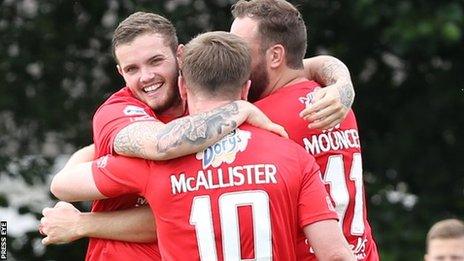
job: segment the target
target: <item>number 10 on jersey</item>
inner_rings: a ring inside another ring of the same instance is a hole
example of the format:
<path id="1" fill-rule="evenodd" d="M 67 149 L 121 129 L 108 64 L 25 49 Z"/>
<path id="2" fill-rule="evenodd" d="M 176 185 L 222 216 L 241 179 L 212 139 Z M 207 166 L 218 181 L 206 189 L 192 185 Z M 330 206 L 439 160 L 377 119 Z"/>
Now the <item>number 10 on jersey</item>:
<path id="1" fill-rule="evenodd" d="M 242 191 L 236 192 L 226 193 L 220 196 L 218 202 L 219 215 L 222 235 L 222 248 L 225 261 L 237 260 L 241 260 L 240 235 L 238 211 L 238 207 L 243 206 L 251 206 L 252 211 L 254 247 L 255 259 L 262 260 L 272 260 L 272 251 L 271 226 L 269 208 L 269 195 L 264 191 Z M 198 196 L 193 199 L 189 223 L 195 227 L 199 253 L 201 260 L 217 260 L 216 244 L 211 207 L 212 202 L 209 196 Z"/>

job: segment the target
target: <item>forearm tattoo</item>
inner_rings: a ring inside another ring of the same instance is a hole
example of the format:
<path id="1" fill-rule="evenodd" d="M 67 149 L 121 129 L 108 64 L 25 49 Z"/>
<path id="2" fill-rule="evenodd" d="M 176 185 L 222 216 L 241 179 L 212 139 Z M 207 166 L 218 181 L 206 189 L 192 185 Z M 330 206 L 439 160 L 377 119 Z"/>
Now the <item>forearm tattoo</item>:
<path id="1" fill-rule="evenodd" d="M 349 83 L 343 84 L 338 86 L 337 88 L 340 95 L 340 100 L 343 105 L 348 108 L 351 108 L 352 105 L 354 100 L 354 90 L 353 86 L 350 81 Z"/>
<path id="2" fill-rule="evenodd" d="M 336 62 L 331 62 L 329 63 L 325 63 L 322 67 L 321 73 L 315 75 L 316 81 L 326 86 L 331 85 L 336 83 L 338 79 L 350 79 L 349 72 L 347 68 L 342 63 Z M 337 88 L 340 96 L 340 100 L 342 104 L 348 108 L 351 108 L 352 104 L 354 100 L 354 88 L 350 80 L 346 83 L 338 85 Z"/>
<path id="3" fill-rule="evenodd" d="M 236 102 L 233 102 L 225 106 L 220 107 L 208 112 L 179 119 L 169 123 L 162 131 L 159 131 L 157 137 L 158 143 L 157 150 L 163 153 L 180 145 L 185 143 L 200 147 L 201 146 L 208 142 L 212 143 L 218 140 L 237 127 L 237 122 L 235 116 L 239 114 L 239 109 Z"/>
<path id="4" fill-rule="evenodd" d="M 326 86 L 329 85 L 336 83 L 337 79 L 337 77 L 340 73 L 344 69 L 342 65 L 334 63 L 324 63 L 324 64 L 321 69 L 321 73 L 317 73 L 315 76 L 317 82 Z"/>
<path id="5" fill-rule="evenodd" d="M 237 127 L 237 121 L 239 113 L 239 107 L 235 101 L 230 104 L 220 107 L 208 112 L 181 118 L 173 121 L 163 126 L 158 125 L 151 122 L 145 122 L 133 123 L 120 131 L 117 135 L 114 142 L 114 147 L 116 152 L 123 155 L 140 157 L 145 158 L 151 158 L 150 155 L 153 155 L 153 151 L 148 151 L 147 148 L 153 148 L 153 146 L 147 146 L 147 144 L 153 144 L 158 153 L 166 153 L 167 151 L 176 149 L 182 146 L 193 146 L 195 150 L 199 150 L 213 143 L 221 138 Z"/>
<path id="6" fill-rule="evenodd" d="M 146 157 L 147 153 L 144 146 L 144 142 L 155 139 L 154 135 L 157 127 L 158 126 L 151 123 L 153 122 L 137 122 L 139 123 L 134 123 L 122 129 L 116 136 L 114 142 L 114 148 L 117 153 L 124 155 L 131 156 Z"/>

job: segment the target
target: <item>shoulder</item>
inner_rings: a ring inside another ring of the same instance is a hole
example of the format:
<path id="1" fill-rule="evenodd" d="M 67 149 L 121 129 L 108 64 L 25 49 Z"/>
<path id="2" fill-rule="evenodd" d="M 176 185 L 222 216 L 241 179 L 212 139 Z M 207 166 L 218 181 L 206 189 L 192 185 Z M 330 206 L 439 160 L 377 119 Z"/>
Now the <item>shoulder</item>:
<path id="1" fill-rule="evenodd" d="M 108 117 L 112 118 L 116 118 L 121 116 L 126 117 L 133 117 L 154 116 L 152 110 L 145 104 L 133 96 L 127 87 L 120 90 L 109 97 L 97 110 L 94 115 L 94 121 L 96 120 L 103 119 Z"/>
<path id="2" fill-rule="evenodd" d="M 314 91 L 316 87 L 321 87 L 318 83 L 314 81 L 304 81 L 299 83 L 283 87 L 279 89 L 273 93 L 265 97 L 254 103 L 257 107 L 269 107 L 274 109 L 274 110 L 279 108 L 276 108 L 276 103 L 279 104 L 289 105 L 290 104 L 299 104 L 304 105 L 304 103 L 308 94 Z"/>
<path id="3" fill-rule="evenodd" d="M 277 155 L 280 154 L 292 155 L 296 156 L 299 155 L 303 155 L 303 157 L 309 156 L 303 147 L 298 144 L 293 140 L 288 138 L 284 138 L 276 134 L 269 131 L 252 126 L 247 124 L 244 124 L 238 128 L 242 131 L 246 131 L 250 133 L 250 137 L 253 142 L 252 145 L 261 149 Z"/>
<path id="4" fill-rule="evenodd" d="M 133 95 L 128 88 L 129 87 L 125 87 L 120 90 L 112 94 L 99 108 L 99 110 L 107 107 L 111 107 L 113 105 L 122 105 L 126 104 L 131 105 L 143 107 L 147 107 L 146 106 L 143 102 L 139 100 L 134 96 Z"/>

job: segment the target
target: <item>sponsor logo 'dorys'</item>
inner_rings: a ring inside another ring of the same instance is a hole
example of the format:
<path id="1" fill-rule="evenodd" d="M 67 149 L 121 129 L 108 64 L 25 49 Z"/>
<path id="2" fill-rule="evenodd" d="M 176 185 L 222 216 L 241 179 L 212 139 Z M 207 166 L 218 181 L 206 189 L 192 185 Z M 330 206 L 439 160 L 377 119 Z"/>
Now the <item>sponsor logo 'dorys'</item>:
<path id="1" fill-rule="evenodd" d="M 224 162 L 229 164 L 235 161 L 238 152 L 243 152 L 246 148 L 249 140 L 251 136 L 250 132 L 237 129 L 216 143 L 209 147 L 203 151 L 196 154 L 196 158 L 202 161 L 202 165 L 203 169 L 204 169 L 210 166 L 218 167 Z"/>

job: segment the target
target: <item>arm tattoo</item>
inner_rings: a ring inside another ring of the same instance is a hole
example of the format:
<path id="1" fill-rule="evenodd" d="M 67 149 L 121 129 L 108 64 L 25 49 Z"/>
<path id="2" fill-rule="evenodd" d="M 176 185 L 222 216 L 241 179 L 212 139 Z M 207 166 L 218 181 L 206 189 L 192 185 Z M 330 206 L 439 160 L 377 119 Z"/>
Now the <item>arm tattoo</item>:
<path id="1" fill-rule="evenodd" d="M 347 83 L 337 87 L 340 97 L 341 102 L 345 107 L 350 108 L 351 108 L 352 105 L 354 100 L 354 89 L 351 83 Z"/>
<path id="2" fill-rule="evenodd" d="M 157 126 L 152 124 L 154 122 L 137 122 L 139 123 L 134 123 L 124 128 L 120 131 L 115 138 L 114 143 L 114 148 L 119 154 L 135 156 L 143 156 L 147 155 L 143 145 L 146 140 L 154 139 L 154 134 Z"/>
<path id="3" fill-rule="evenodd" d="M 201 114 L 181 118 L 173 121 L 163 126 L 149 122 L 139 122 L 133 123 L 119 131 L 114 141 L 114 147 L 116 152 L 123 155 L 145 158 L 152 158 L 153 151 L 147 150 L 147 143 L 153 144 L 158 153 L 165 153 L 170 150 L 174 150 L 183 145 L 192 146 L 199 150 L 218 140 L 237 127 L 237 120 L 239 113 L 239 108 L 237 102 L 233 102 L 229 104 Z M 150 149 L 154 146 L 148 146 Z"/>
<path id="4" fill-rule="evenodd" d="M 239 114 L 238 106 L 234 101 L 232 103 L 205 113 L 179 119 L 169 123 L 162 131 L 158 132 L 157 138 L 158 142 L 157 148 L 159 152 L 165 152 L 181 144 L 186 142 L 195 146 L 202 146 L 208 141 L 216 141 L 226 134 L 237 127 L 237 123 L 234 116 Z"/>
<path id="5" fill-rule="evenodd" d="M 340 64 L 330 63 L 324 63 L 324 64 L 321 69 L 321 73 L 317 73 L 315 76 L 316 81 L 326 86 L 330 85 L 335 83 L 337 79 L 336 75 L 340 73 L 342 71 L 342 67 Z"/>
<path id="6" fill-rule="evenodd" d="M 316 81 L 320 83 L 325 86 L 335 84 L 338 79 L 350 79 L 349 72 L 345 65 L 341 63 L 337 62 L 336 63 L 332 62 L 326 62 L 322 67 L 320 74 L 316 74 L 315 77 Z M 340 97 L 341 103 L 348 108 L 351 108 L 352 104 L 354 100 L 354 88 L 350 80 L 346 83 L 342 84 L 337 87 Z"/>

